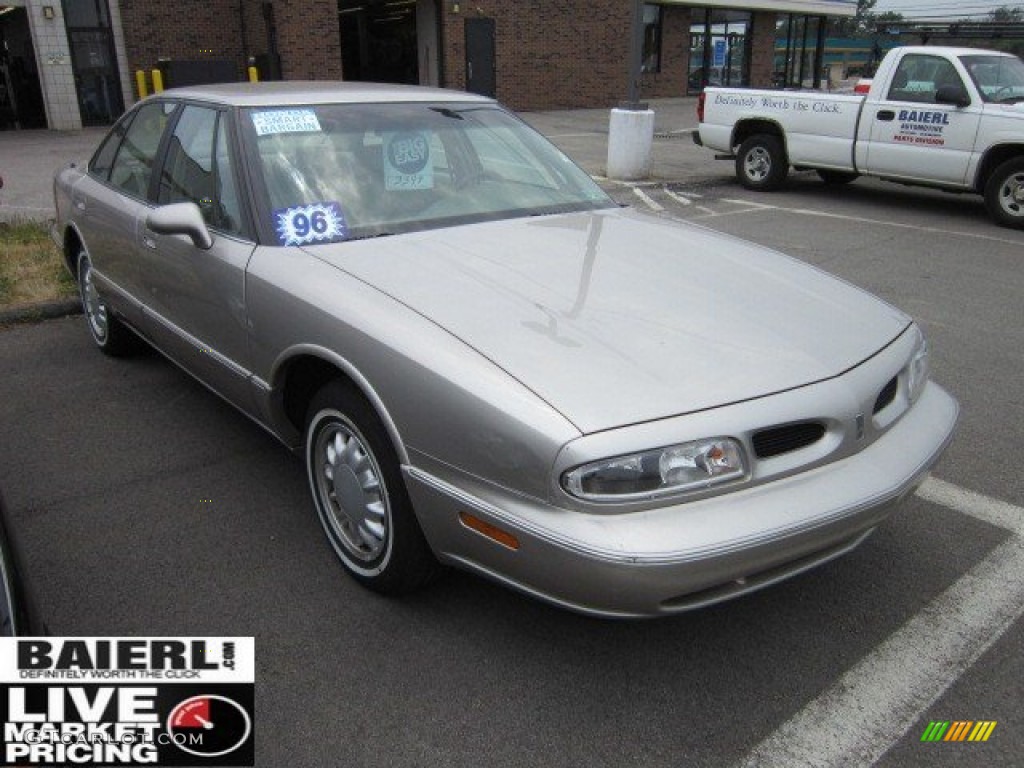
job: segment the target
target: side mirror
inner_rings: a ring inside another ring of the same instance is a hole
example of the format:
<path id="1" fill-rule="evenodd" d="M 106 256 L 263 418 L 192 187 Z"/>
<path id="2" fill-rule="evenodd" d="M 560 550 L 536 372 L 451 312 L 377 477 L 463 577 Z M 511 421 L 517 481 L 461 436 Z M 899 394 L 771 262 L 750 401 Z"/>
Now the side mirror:
<path id="1" fill-rule="evenodd" d="M 971 102 L 967 93 L 962 86 L 947 84 L 939 87 L 936 92 L 935 99 L 936 103 L 945 104 L 952 104 L 959 108 L 967 107 Z"/>
<path id="2" fill-rule="evenodd" d="M 146 225 L 153 233 L 168 235 L 183 235 L 189 237 L 196 248 L 207 250 L 212 247 L 213 239 L 208 229 L 198 206 L 190 202 L 185 202 L 165 205 L 157 208 L 150 213 L 146 220 Z"/>

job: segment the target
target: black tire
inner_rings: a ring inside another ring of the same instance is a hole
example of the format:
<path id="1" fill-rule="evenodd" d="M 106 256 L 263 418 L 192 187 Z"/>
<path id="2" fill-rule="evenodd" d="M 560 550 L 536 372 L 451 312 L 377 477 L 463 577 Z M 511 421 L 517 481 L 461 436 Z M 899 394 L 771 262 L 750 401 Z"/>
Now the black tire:
<path id="1" fill-rule="evenodd" d="M 406 594 L 422 587 L 436 576 L 440 567 L 424 537 L 416 518 L 403 481 L 396 453 L 378 417 L 364 397 L 351 386 L 340 380 L 334 380 L 323 387 L 312 400 L 307 413 L 305 432 L 305 459 L 309 484 L 318 517 L 329 542 L 349 574 L 365 587 L 386 595 Z"/>
<path id="2" fill-rule="evenodd" d="M 1002 226 L 1019 229 L 1024 227 L 1024 157 L 1018 157 L 1009 160 L 998 166 L 988 179 L 984 191 L 984 197 L 987 209 L 992 219 Z"/>
<path id="3" fill-rule="evenodd" d="M 99 294 L 92 277 L 92 264 L 87 252 L 82 248 L 77 259 L 77 280 L 85 318 L 90 334 L 95 344 L 103 353 L 113 357 L 124 357 L 137 352 L 143 342 L 114 313 Z"/>
<path id="4" fill-rule="evenodd" d="M 771 134 L 756 134 L 746 139 L 741 145 L 736 160 L 735 166 L 737 178 L 745 188 L 758 191 L 769 191 L 777 189 L 786 180 L 789 169 L 788 161 L 781 139 Z"/>
<path id="5" fill-rule="evenodd" d="M 816 173 L 823 182 L 830 185 L 840 185 L 847 184 L 855 180 L 860 176 L 856 173 L 822 169 L 818 169 Z"/>

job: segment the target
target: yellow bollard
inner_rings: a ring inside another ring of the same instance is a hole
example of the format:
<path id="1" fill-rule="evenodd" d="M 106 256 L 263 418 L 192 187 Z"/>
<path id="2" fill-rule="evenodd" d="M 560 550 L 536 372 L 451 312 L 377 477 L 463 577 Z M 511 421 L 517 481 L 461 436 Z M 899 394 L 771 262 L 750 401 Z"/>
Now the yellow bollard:
<path id="1" fill-rule="evenodd" d="M 161 70 L 157 69 L 153 69 L 151 72 L 154 93 L 161 93 L 164 89 Z"/>
<path id="2" fill-rule="evenodd" d="M 254 83 L 259 81 L 258 71 L 257 67 L 253 66 L 249 66 L 247 72 L 248 70 L 248 75 L 249 81 Z"/>
<path id="3" fill-rule="evenodd" d="M 138 93 L 140 99 L 146 98 L 148 94 L 146 78 L 145 72 L 142 70 L 136 70 L 135 76 Z"/>

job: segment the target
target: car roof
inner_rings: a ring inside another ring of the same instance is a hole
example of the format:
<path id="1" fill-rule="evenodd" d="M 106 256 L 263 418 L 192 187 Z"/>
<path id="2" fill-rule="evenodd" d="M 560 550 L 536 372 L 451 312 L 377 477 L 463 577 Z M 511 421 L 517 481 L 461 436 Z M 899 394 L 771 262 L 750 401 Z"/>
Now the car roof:
<path id="1" fill-rule="evenodd" d="M 418 86 L 343 81 L 275 81 L 255 83 L 242 82 L 172 88 L 152 96 L 151 98 L 172 98 L 209 101 L 227 105 L 245 107 L 343 103 L 457 102 L 495 103 L 493 99 L 466 92 Z"/>

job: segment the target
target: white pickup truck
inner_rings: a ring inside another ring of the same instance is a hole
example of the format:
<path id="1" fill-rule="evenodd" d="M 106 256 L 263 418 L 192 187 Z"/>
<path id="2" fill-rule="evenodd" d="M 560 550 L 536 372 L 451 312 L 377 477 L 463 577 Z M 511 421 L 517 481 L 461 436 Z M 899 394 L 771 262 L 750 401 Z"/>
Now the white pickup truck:
<path id="1" fill-rule="evenodd" d="M 717 157 L 734 159 L 738 180 L 749 189 L 772 190 L 783 184 L 790 167 L 816 170 L 825 183 L 846 183 L 863 174 L 903 183 L 982 194 L 991 217 L 1004 226 L 1024 228 L 1024 63 L 1016 56 L 999 52 L 965 48 L 908 46 L 894 49 L 882 60 L 866 96 L 808 91 L 786 91 L 712 87 L 705 89 L 698 103 L 699 129 L 693 133 L 695 142 L 720 153 Z"/>

